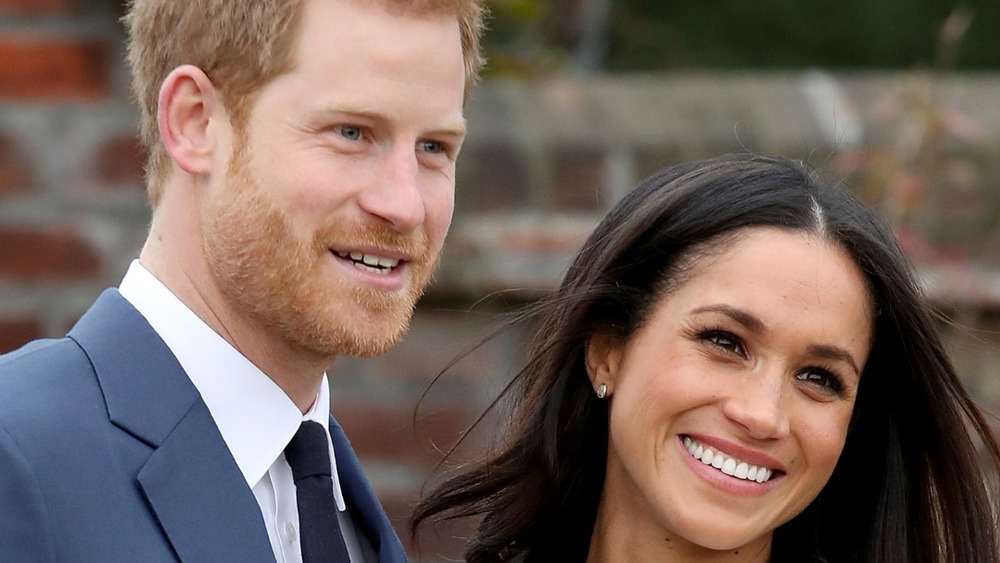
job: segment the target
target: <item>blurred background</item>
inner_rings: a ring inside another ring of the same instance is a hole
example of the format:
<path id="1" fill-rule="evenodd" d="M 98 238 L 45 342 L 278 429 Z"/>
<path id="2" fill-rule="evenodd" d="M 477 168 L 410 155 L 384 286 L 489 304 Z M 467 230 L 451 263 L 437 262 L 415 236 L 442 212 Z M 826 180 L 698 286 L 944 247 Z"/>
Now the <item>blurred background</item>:
<path id="1" fill-rule="evenodd" d="M 886 213 L 918 270 L 934 306 L 949 319 L 940 324 L 964 380 L 985 409 L 1000 414 L 1000 48 L 1000 1 L 893 0 L 822 3 L 785 0 L 676 2 L 667 0 L 489 0 L 494 16 L 485 42 L 490 66 L 466 109 L 471 131 L 460 159 L 455 220 L 437 280 L 418 309 L 408 338 L 392 353 L 374 360 L 339 359 L 331 369 L 335 415 L 346 428 L 405 543 L 409 508 L 447 450 L 486 407 L 518 365 L 522 334 L 517 328 L 500 334 L 457 363 L 424 395 L 430 381 L 457 356 L 492 332 L 498 315 L 521 307 L 556 286 L 571 256 L 603 213 L 642 177 L 665 165 L 725 152 L 744 151 L 776 153 L 806 161 Z M 0 0 L 0 353 L 36 337 L 63 335 L 103 288 L 117 284 L 144 239 L 149 218 L 136 133 L 137 115 L 129 99 L 120 0 Z M 466 527 L 426 529 L 414 554 L 426 562 L 458 557 Z M 495 431 L 495 417 L 487 417 L 445 466 L 452 467 L 481 450 Z"/>

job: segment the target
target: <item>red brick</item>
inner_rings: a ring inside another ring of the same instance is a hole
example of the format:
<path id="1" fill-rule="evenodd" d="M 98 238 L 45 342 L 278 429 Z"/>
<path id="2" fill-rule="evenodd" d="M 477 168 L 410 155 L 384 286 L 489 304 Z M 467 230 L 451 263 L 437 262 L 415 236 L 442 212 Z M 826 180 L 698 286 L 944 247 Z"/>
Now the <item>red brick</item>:
<path id="1" fill-rule="evenodd" d="M 460 561 L 466 546 L 475 529 L 475 519 L 464 519 L 439 523 L 428 521 L 419 528 L 416 538 L 412 538 L 409 522 L 412 511 L 416 504 L 419 492 L 415 491 L 411 493 L 380 493 L 379 497 L 389 519 L 413 561 Z"/>
<path id="2" fill-rule="evenodd" d="M 109 89 L 109 57 L 107 45 L 97 40 L 70 41 L 62 39 L 37 37 L 21 35 L 7 37 L 0 40 L 0 97 L 30 100 L 97 99 L 107 96 Z"/>
<path id="3" fill-rule="evenodd" d="M 95 158 L 97 179 L 102 186 L 122 186 L 133 187 L 141 191 L 145 189 L 144 175 L 145 153 L 138 139 L 133 135 L 110 138 L 99 147 Z"/>
<path id="4" fill-rule="evenodd" d="M 400 343 L 388 353 L 378 357 L 364 360 L 364 371 L 374 378 L 390 378 L 429 381 L 451 361 L 464 353 L 470 353 L 449 370 L 447 380 L 479 381 L 488 374 L 505 373 L 518 352 L 517 343 L 504 338 L 493 339 L 471 351 L 472 346 L 492 333 L 497 326 L 492 315 L 482 315 L 482 306 L 476 315 L 458 311 L 436 310 L 434 306 L 425 301 L 421 305 L 411 323 L 410 329 Z M 517 335 L 516 330 L 507 334 Z"/>
<path id="5" fill-rule="evenodd" d="M 334 399 L 332 411 L 348 435 L 357 454 L 365 458 L 423 465 L 429 469 L 442 458 L 441 450 L 446 451 L 474 420 L 478 413 L 457 406 L 422 409 L 415 429 L 413 422 L 413 405 L 409 403 L 395 408 L 378 403 L 363 403 L 356 400 L 340 401 Z"/>
<path id="6" fill-rule="evenodd" d="M 555 163 L 552 201 L 558 210 L 600 210 L 607 206 L 601 202 L 605 179 L 605 154 L 598 149 L 568 147 L 555 149 L 554 158 Z"/>
<path id="7" fill-rule="evenodd" d="M 528 176 L 525 160 L 515 147 L 500 145 L 490 145 L 470 148 L 464 151 L 461 160 L 460 170 L 463 174 L 459 181 L 459 186 L 470 186 L 468 190 L 459 190 L 457 202 L 461 209 L 467 212 L 487 212 L 522 207 L 528 203 Z"/>
<path id="8" fill-rule="evenodd" d="M 0 195 L 10 195 L 27 192 L 31 189 L 35 181 L 35 175 L 34 164 L 31 158 L 14 139 L 6 136 L 0 136 Z"/>
<path id="9" fill-rule="evenodd" d="M 0 0 L 0 13 L 17 14 L 28 14 L 33 15 L 55 13 L 53 14 L 63 13 L 69 11 L 72 6 L 71 0 Z"/>
<path id="10" fill-rule="evenodd" d="M 0 353 L 5 353 L 18 348 L 30 341 L 39 338 L 43 335 L 41 324 L 36 320 L 23 319 L 19 320 L 0 320 Z"/>
<path id="11" fill-rule="evenodd" d="M 59 281 L 89 279 L 95 278 L 99 274 L 100 261 L 96 252 L 89 243 L 77 234 L 65 229 L 49 231 L 41 230 L 0 228 L 0 278 L 18 281 Z"/>

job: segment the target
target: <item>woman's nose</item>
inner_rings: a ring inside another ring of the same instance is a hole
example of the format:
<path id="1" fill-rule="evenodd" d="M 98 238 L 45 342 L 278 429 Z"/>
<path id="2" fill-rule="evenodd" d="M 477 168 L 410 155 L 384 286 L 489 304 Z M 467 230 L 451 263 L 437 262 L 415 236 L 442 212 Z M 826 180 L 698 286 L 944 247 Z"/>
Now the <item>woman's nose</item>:
<path id="1" fill-rule="evenodd" d="M 751 437 L 762 440 L 779 438 L 789 435 L 789 420 L 785 398 L 786 387 L 784 375 L 779 373 L 753 373 L 746 375 L 742 385 L 735 387 L 722 408 L 725 416 L 744 428 Z"/>

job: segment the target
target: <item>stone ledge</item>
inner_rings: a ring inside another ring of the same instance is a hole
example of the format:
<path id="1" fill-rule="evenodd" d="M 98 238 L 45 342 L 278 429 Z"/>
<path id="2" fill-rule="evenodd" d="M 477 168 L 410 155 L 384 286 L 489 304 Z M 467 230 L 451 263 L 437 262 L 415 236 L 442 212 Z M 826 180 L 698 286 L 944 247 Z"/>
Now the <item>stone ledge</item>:
<path id="1" fill-rule="evenodd" d="M 829 73 L 816 70 L 801 72 L 747 72 L 725 73 L 698 72 L 559 78 L 542 81 L 493 80 L 484 82 L 473 94 L 466 109 L 470 127 L 468 146 L 500 142 L 522 146 L 583 142 L 593 146 L 607 147 L 622 143 L 677 147 L 682 152 L 700 153 L 722 147 L 741 147 L 759 151 L 748 143 L 781 150 L 807 151 L 819 146 L 849 146 L 872 141 L 885 100 L 906 92 L 928 93 L 940 103 L 955 106 L 972 115 L 987 130 L 994 148 L 1000 140 L 1000 104 L 995 103 L 1000 89 L 1000 74 L 951 74 L 944 77 L 904 72 L 882 73 Z"/>
<path id="2" fill-rule="evenodd" d="M 1000 237 L 972 232 L 1000 222 L 1000 103 L 1000 74 L 953 74 L 943 77 L 917 73 L 833 73 L 807 72 L 737 73 L 688 72 L 667 74 L 557 78 L 539 82 L 504 80 L 485 81 L 473 95 L 467 109 L 470 132 L 459 163 L 457 209 L 442 268 L 431 291 L 439 295 L 458 293 L 475 296 L 514 289 L 527 298 L 555 287 L 571 257 L 604 212 L 641 179 L 664 165 L 729 152 L 751 151 L 781 154 L 806 161 L 836 180 L 845 175 L 843 163 L 870 155 L 884 158 L 899 150 L 899 119 L 954 128 L 944 148 L 963 172 L 961 185 L 944 182 L 920 210 L 920 240 L 936 240 L 945 252 L 915 255 L 931 296 L 940 302 L 998 304 L 1000 260 L 991 257 Z M 887 182 L 847 178 L 847 185 L 868 190 L 861 195 L 874 202 L 885 196 Z"/>
<path id="3" fill-rule="evenodd" d="M 532 299 L 557 288 L 573 257 L 600 219 L 596 216 L 524 214 L 516 215 L 479 217 L 462 221 L 453 228 L 445 248 L 445 254 L 430 292 L 433 297 L 463 296 L 473 299 L 486 294 L 511 293 L 518 299 Z M 927 296 L 934 302 L 949 306 L 971 306 L 991 310 L 1000 310 L 1000 269 L 974 262 L 942 258 L 917 261 L 914 267 Z"/>

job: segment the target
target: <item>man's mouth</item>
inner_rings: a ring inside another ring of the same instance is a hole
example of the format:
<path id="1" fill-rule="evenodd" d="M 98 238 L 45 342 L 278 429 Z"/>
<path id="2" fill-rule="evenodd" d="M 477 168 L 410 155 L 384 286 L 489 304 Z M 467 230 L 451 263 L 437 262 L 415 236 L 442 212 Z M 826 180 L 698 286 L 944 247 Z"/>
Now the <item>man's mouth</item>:
<path id="1" fill-rule="evenodd" d="M 400 264 L 401 260 L 396 258 L 391 258 L 360 252 L 347 252 L 333 251 L 337 256 L 345 260 L 352 262 L 356 268 L 372 273 L 380 275 L 389 275 Z"/>
<path id="2" fill-rule="evenodd" d="M 728 456 L 705 445 L 687 436 L 683 436 L 683 443 L 685 447 L 693 457 L 710 466 L 728 475 L 738 479 L 763 483 L 771 479 L 776 470 L 770 468 L 754 465 Z"/>

